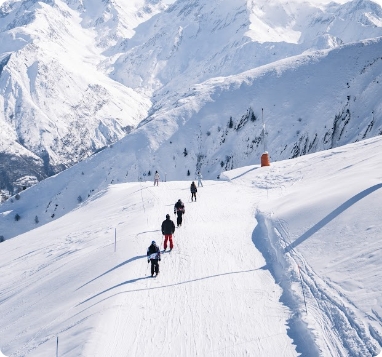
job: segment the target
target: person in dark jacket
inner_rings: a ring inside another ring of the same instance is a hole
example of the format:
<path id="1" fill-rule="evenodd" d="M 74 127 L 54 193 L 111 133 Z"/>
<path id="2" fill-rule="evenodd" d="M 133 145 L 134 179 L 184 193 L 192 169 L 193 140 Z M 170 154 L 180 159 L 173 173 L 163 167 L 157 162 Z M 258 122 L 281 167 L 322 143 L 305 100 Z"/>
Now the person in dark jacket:
<path id="1" fill-rule="evenodd" d="M 173 243 L 172 236 L 175 231 L 175 226 L 174 222 L 170 219 L 170 215 L 168 213 L 166 216 L 166 220 L 163 221 L 161 227 L 162 235 L 166 236 L 165 237 L 164 246 L 164 250 L 166 250 L 168 241 L 169 241 L 170 248 L 170 252 L 173 248 Z"/>
<path id="2" fill-rule="evenodd" d="M 194 198 L 196 202 L 196 196 L 197 188 L 194 181 L 191 184 L 190 188 L 191 194 L 191 198 L 192 202 Z"/>
<path id="3" fill-rule="evenodd" d="M 147 256 L 148 262 L 149 264 L 151 260 L 151 276 L 153 277 L 155 271 L 156 277 L 159 273 L 159 261 L 161 261 L 161 255 L 159 247 L 157 246 L 155 241 L 152 241 L 151 245 L 148 247 L 147 252 Z"/>
<path id="4" fill-rule="evenodd" d="M 178 215 L 177 216 L 177 227 L 181 226 L 182 224 L 182 215 L 185 214 L 185 207 L 183 202 L 182 202 L 180 198 L 175 204 L 174 207 L 174 214 Z"/>

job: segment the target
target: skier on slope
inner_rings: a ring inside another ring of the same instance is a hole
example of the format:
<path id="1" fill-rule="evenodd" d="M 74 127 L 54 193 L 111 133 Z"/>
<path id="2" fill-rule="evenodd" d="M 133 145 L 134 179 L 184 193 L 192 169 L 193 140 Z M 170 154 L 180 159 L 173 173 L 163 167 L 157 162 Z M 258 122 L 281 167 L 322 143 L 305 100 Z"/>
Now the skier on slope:
<path id="1" fill-rule="evenodd" d="M 168 241 L 169 241 L 170 248 L 170 252 L 173 248 L 173 243 L 172 236 L 175 231 L 175 226 L 174 222 L 170 219 L 170 215 L 168 213 L 166 216 L 166 220 L 163 221 L 161 227 L 162 235 L 166 236 L 165 237 L 164 246 L 164 250 L 166 250 Z"/>
<path id="2" fill-rule="evenodd" d="M 159 185 L 159 181 L 160 177 L 158 171 L 156 171 L 154 177 L 154 186 L 157 185 L 157 186 Z"/>
<path id="3" fill-rule="evenodd" d="M 159 247 L 157 246 L 155 241 L 152 241 L 151 245 L 148 247 L 147 252 L 147 256 L 148 262 L 149 264 L 151 260 L 151 276 L 154 277 L 154 271 L 157 277 L 159 273 L 159 261 L 161 261 L 161 256 Z"/>
<path id="4" fill-rule="evenodd" d="M 182 202 L 180 198 L 175 204 L 174 207 L 174 214 L 178 215 L 177 216 L 177 227 L 181 226 L 182 224 L 182 215 L 185 214 L 185 207 L 183 202 Z"/>
<path id="5" fill-rule="evenodd" d="M 201 186 L 203 187 L 202 180 L 201 182 L 202 176 L 202 175 L 199 170 L 197 173 L 198 185 L 198 187 Z"/>
<path id="6" fill-rule="evenodd" d="M 191 184 L 190 188 L 191 194 L 191 199 L 193 202 L 194 197 L 195 199 L 195 203 L 196 201 L 196 196 L 197 188 L 194 181 Z"/>

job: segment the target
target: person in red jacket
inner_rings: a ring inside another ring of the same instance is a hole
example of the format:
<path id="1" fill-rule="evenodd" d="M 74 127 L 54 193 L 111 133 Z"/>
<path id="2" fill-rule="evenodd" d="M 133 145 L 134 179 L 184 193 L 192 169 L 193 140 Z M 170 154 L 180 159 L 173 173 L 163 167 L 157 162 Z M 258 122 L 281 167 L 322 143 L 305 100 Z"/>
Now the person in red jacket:
<path id="1" fill-rule="evenodd" d="M 164 246 L 164 250 L 166 250 L 168 241 L 169 241 L 170 248 L 170 252 L 173 248 L 173 243 L 172 236 L 175 231 L 175 227 L 174 222 L 170 219 L 170 215 L 168 213 L 166 216 L 166 220 L 163 221 L 161 227 L 162 234 L 165 236 Z"/>
<path id="2" fill-rule="evenodd" d="M 161 261 L 161 255 L 159 247 L 157 246 L 155 241 L 152 241 L 151 245 L 148 247 L 147 254 L 148 264 L 151 260 L 151 276 L 153 277 L 155 271 L 156 277 L 159 273 L 159 261 Z"/>

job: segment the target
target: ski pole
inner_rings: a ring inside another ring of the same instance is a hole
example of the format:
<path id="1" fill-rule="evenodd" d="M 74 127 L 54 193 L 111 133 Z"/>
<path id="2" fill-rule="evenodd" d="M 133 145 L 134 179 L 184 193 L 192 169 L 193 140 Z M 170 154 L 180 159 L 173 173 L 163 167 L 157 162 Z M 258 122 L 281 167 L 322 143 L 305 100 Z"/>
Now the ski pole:
<path id="1" fill-rule="evenodd" d="M 147 276 L 148 266 L 149 268 L 149 264 L 148 262 L 147 267 L 145 272 L 145 276 Z"/>

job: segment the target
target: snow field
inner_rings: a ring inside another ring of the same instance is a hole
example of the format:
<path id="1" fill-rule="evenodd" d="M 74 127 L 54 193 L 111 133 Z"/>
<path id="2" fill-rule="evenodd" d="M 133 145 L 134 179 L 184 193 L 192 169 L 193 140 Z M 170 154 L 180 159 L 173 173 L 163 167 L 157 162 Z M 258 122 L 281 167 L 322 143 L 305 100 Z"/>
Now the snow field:
<path id="1" fill-rule="evenodd" d="M 216 181 L 208 180 L 198 189 L 197 202 L 190 202 L 189 181 L 160 182 L 155 188 L 152 181 L 115 184 L 85 200 L 76 209 L 49 223 L 1 243 L 0 258 L 0 349 L 8 357 L 50 357 L 55 352 L 57 335 L 59 339 L 59 356 L 177 356 L 366 356 L 375 357 L 381 352 L 382 338 L 380 263 L 382 259 L 381 232 L 382 163 L 380 157 L 382 138 L 376 138 L 292 160 L 271 163 L 270 167 L 249 166 L 226 172 Z M 173 206 L 180 197 L 185 202 L 186 210 L 183 226 L 175 231 L 173 252 L 163 252 L 159 278 L 150 277 L 145 251 L 153 239 L 163 246 L 160 226 L 168 212 L 174 221 Z M 28 210 L 37 202 L 30 196 Z"/>

